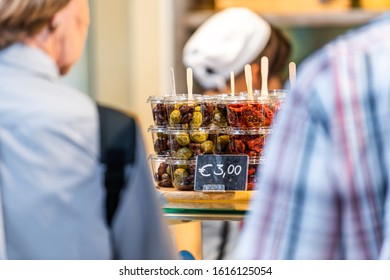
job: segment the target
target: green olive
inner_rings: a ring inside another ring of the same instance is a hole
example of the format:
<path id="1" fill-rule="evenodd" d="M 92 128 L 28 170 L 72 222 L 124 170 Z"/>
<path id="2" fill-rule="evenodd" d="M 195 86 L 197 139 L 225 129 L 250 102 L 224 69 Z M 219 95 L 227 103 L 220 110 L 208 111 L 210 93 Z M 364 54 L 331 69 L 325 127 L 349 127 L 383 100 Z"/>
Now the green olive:
<path id="1" fill-rule="evenodd" d="M 202 122 L 202 114 L 200 112 L 196 111 L 195 111 L 193 115 L 192 119 L 190 123 L 190 126 L 193 128 L 197 128 L 201 126 Z"/>
<path id="2" fill-rule="evenodd" d="M 230 139 L 228 135 L 222 135 L 217 138 L 217 149 L 220 150 L 224 150 L 229 144 L 229 139 Z"/>
<path id="3" fill-rule="evenodd" d="M 181 114 L 179 110 L 176 109 L 172 111 L 169 118 L 169 121 L 171 125 L 178 124 L 180 123 L 181 119 Z"/>
<path id="4" fill-rule="evenodd" d="M 183 148 L 178 149 L 176 153 L 176 157 L 182 159 L 190 159 L 193 155 L 193 154 L 192 150 L 186 147 L 181 147 Z"/>
<path id="5" fill-rule="evenodd" d="M 225 115 L 218 111 L 214 114 L 214 118 L 213 121 L 215 125 L 222 126 L 226 126 L 227 124 L 227 119 Z"/>
<path id="6" fill-rule="evenodd" d="M 183 188 L 183 186 L 185 182 L 181 181 L 177 179 L 174 179 L 172 182 L 173 187 L 177 190 L 185 190 L 185 188 Z"/>
<path id="7" fill-rule="evenodd" d="M 201 150 L 203 154 L 210 154 L 214 153 L 214 143 L 212 141 L 208 140 L 201 143 Z"/>
<path id="8" fill-rule="evenodd" d="M 190 134 L 190 136 L 191 141 L 192 141 L 196 143 L 201 143 L 207 140 L 208 138 L 208 133 L 201 131 L 197 131 Z"/>
<path id="9" fill-rule="evenodd" d="M 190 138 L 188 134 L 184 133 L 180 133 L 180 134 L 175 135 L 175 139 L 178 144 L 182 146 L 187 146 L 190 142 Z"/>
<path id="10" fill-rule="evenodd" d="M 202 111 L 201 110 L 201 107 L 199 105 L 195 107 L 195 111 L 198 112 Z"/>
<path id="11" fill-rule="evenodd" d="M 179 110 L 182 105 L 183 107 L 183 103 L 175 103 L 174 106 L 175 109 Z"/>
<path id="12" fill-rule="evenodd" d="M 175 170 L 174 175 L 174 180 L 176 181 L 180 181 L 182 182 L 186 180 L 189 175 L 189 173 L 186 169 L 180 168 L 179 168 Z"/>
<path id="13" fill-rule="evenodd" d="M 171 166 L 168 164 L 166 168 L 166 172 L 167 174 L 171 174 Z"/>

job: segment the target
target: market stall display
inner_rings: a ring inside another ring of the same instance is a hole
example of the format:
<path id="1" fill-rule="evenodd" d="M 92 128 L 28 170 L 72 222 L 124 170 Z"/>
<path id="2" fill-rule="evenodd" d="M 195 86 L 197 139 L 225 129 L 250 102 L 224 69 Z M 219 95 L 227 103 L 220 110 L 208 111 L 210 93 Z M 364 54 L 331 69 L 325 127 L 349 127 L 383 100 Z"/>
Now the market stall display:
<path id="1" fill-rule="evenodd" d="M 286 94 L 286 90 L 269 90 L 266 86 L 261 89 L 252 90 L 251 83 L 251 69 L 246 66 L 248 92 L 234 93 L 234 78 L 230 79 L 232 91 L 228 93 L 209 96 L 196 94 L 192 94 L 192 82 L 188 81 L 188 94 L 175 95 L 174 82 L 172 82 L 172 94 L 164 96 L 152 96 L 147 99 L 151 106 L 154 123 L 149 129 L 154 145 L 154 154 L 149 157 L 157 189 L 167 191 L 194 191 L 194 183 L 196 160 L 199 155 L 248 155 L 248 164 L 247 185 L 245 189 L 249 191 L 253 190 L 256 184 L 257 173 L 261 171 L 261 167 L 266 161 L 263 154 L 263 148 L 269 136 L 272 132 L 272 128 L 274 117 L 281 108 Z M 262 64 L 263 70 L 263 80 L 267 81 L 267 60 L 263 60 Z M 191 72 L 187 71 L 187 79 L 192 80 Z"/>

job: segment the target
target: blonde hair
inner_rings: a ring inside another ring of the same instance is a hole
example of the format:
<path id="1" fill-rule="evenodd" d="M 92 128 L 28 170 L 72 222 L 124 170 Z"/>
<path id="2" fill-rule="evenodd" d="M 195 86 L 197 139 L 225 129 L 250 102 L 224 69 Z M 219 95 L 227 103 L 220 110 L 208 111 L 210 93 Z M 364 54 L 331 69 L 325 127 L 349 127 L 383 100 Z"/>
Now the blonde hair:
<path id="1" fill-rule="evenodd" d="M 49 24 L 53 16 L 60 10 L 68 4 L 72 0 L 0 0 L 0 50 L 5 48 L 14 43 L 19 42 L 40 32 L 43 28 Z"/>

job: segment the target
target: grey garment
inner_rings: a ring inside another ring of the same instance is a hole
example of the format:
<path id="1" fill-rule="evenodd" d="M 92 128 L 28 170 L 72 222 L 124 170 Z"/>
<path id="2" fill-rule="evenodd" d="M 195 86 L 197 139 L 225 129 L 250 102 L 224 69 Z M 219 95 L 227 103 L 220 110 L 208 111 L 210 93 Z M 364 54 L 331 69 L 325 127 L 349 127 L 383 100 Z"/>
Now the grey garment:
<path id="1" fill-rule="evenodd" d="M 41 50 L 20 44 L 16 44 L 0 52 L 0 185 L 2 197 L 5 239 L 7 258 L 12 259 L 111 259 L 115 252 L 115 256 L 126 259 L 166 259 L 177 258 L 160 210 L 161 205 L 157 199 L 145 153 L 141 131 L 137 133 L 137 151 L 135 164 L 126 171 L 130 178 L 122 196 L 112 231 L 107 227 L 105 221 L 103 174 L 103 167 L 99 161 L 99 134 L 97 110 L 94 103 L 88 96 L 64 85 L 60 81 L 56 65 L 49 56 Z"/>

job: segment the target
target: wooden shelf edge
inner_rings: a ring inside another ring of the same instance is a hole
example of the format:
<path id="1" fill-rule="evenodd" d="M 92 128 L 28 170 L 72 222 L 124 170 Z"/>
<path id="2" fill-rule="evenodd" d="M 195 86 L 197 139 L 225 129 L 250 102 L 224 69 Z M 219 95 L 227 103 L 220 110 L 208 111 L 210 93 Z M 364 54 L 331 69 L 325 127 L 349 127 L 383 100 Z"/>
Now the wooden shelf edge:
<path id="1" fill-rule="evenodd" d="M 209 202 L 207 203 L 214 202 L 222 203 L 241 202 L 248 202 L 251 198 L 254 195 L 255 191 L 246 191 L 224 192 L 215 192 L 207 193 L 209 192 L 186 191 L 180 191 L 165 189 L 157 189 L 160 194 L 169 202 Z"/>

